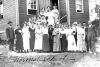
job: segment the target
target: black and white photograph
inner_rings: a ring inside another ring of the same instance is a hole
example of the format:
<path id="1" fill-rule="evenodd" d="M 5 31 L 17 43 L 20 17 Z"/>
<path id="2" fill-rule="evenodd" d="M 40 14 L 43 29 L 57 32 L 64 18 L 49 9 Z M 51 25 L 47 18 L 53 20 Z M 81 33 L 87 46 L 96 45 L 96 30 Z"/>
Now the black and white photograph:
<path id="1" fill-rule="evenodd" d="M 100 67 L 100 0 L 0 0 L 0 67 Z"/>

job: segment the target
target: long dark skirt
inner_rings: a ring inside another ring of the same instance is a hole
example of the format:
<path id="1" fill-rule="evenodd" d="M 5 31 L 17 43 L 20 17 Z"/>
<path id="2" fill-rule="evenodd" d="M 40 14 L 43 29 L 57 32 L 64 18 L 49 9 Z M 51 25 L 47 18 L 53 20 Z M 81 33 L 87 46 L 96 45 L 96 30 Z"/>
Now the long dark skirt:
<path id="1" fill-rule="evenodd" d="M 35 30 L 31 30 L 30 37 L 30 49 L 33 50 L 34 49 L 35 39 Z"/>
<path id="2" fill-rule="evenodd" d="M 60 39 L 61 41 L 61 51 L 67 51 L 68 43 L 68 41 L 66 39 L 66 34 L 62 34 L 62 38 Z"/>
<path id="3" fill-rule="evenodd" d="M 51 35 L 49 35 L 49 42 L 50 52 L 53 52 L 53 36 Z"/>
<path id="4" fill-rule="evenodd" d="M 16 38 L 16 42 L 15 47 L 16 45 L 16 50 L 23 50 L 23 39 L 21 33 L 17 32 L 22 29 L 19 29 L 21 28 L 15 30 Z"/>
<path id="5" fill-rule="evenodd" d="M 49 40 L 49 38 L 47 34 L 43 34 L 43 51 L 50 51 Z"/>
<path id="6" fill-rule="evenodd" d="M 16 38 L 17 38 L 16 43 L 16 50 L 23 50 L 23 40 L 21 35 L 17 35 Z"/>

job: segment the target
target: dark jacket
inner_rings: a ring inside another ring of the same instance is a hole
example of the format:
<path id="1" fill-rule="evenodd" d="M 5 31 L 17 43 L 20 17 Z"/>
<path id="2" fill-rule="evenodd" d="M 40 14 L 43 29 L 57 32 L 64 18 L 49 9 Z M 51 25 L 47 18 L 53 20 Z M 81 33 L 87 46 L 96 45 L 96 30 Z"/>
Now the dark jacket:
<path id="1" fill-rule="evenodd" d="M 7 37 L 9 40 L 14 39 L 15 39 L 15 37 L 14 28 L 10 27 L 12 28 L 9 27 L 7 28 L 6 29 L 6 33 Z"/>
<path id="2" fill-rule="evenodd" d="M 92 41 L 90 40 L 95 41 L 96 39 L 96 35 L 95 26 L 90 26 L 92 27 L 88 27 L 88 31 L 87 38 L 88 41 Z"/>

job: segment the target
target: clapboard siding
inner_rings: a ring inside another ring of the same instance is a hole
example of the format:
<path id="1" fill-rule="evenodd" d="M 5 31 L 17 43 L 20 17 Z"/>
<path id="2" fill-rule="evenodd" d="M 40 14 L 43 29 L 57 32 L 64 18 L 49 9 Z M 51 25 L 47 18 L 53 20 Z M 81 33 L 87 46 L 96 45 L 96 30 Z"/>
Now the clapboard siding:
<path id="1" fill-rule="evenodd" d="M 70 12 L 70 22 L 71 24 L 76 21 L 76 22 L 80 23 L 84 22 L 88 22 L 89 18 L 89 7 L 88 0 L 83 0 L 84 13 L 76 13 L 76 7 L 75 0 L 69 0 Z"/>
<path id="2" fill-rule="evenodd" d="M 21 26 L 22 27 L 24 22 L 27 21 L 28 21 L 29 17 L 33 17 L 35 15 L 27 15 L 27 5 L 26 1 L 28 0 L 19 0 L 19 23 Z M 40 8 L 44 8 L 42 7 L 46 8 L 48 6 L 50 6 L 50 0 L 38 0 L 38 6 L 37 14 L 38 16 L 38 12 L 42 9 Z"/>
<path id="3" fill-rule="evenodd" d="M 27 9 L 26 0 L 19 0 L 19 23 L 21 26 L 22 28 L 23 24 L 27 18 Z"/>
<path id="4" fill-rule="evenodd" d="M 67 22 L 67 17 L 65 17 L 63 16 L 67 15 L 66 8 L 66 0 L 59 0 L 59 8 L 60 14 L 60 18 L 64 17 L 60 22 L 63 23 Z"/>
<path id="5" fill-rule="evenodd" d="M 8 21 L 12 21 L 14 25 L 15 28 L 16 26 L 16 3 L 15 5 L 16 1 L 17 0 L 3 0 L 4 5 L 3 12 L 3 19 L 0 19 L 0 31 L 4 31 L 6 29 Z"/>

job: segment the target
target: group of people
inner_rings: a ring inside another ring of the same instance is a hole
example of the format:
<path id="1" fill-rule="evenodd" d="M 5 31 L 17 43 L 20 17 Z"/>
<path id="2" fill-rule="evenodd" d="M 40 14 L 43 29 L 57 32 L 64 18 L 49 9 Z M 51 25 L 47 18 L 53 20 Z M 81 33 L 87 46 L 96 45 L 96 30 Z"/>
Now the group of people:
<path id="1" fill-rule="evenodd" d="M 12 21 L 8 22 L 9 26 L 6 30 L 7 37 L 10 45 L 10 50 L 15 50 L 13 49 L 14 45 L 15 44 L 16 47 L 16 50 L 19 52 L 27 52 L 32 51 L 32 52 L 34 51 L 39 52 L 43 51 L 44 52 L 59 52 L 72 51 L 76 51 L 85 52 L 83 51 L 95 52 L 95 47 L 96 37 L 95 26 L 91 24 L 90 22 L 88 27 L 87 27 L 85 22 L 81 24 L 81 23 L 74 22 L 72 25 L 73 26 L 70 26 L 64 23 L 59 23 L 59 11 L 58 11 L 56 6 L 52 7 L 55 9 L 51 10 L 50 9 L 48 6 L 47 9 L 43 8 L 40 13 L 39 17 L 29 18 L 29 22 L 24 21 L 26 22 L 24 23 L 22 29 L 18 24 L 17 28 L 18 27 L 14 32 L 14 29 L 12 27 Z M 14 39 L 15 41 L 16 42 L 14 43 Z"/>

